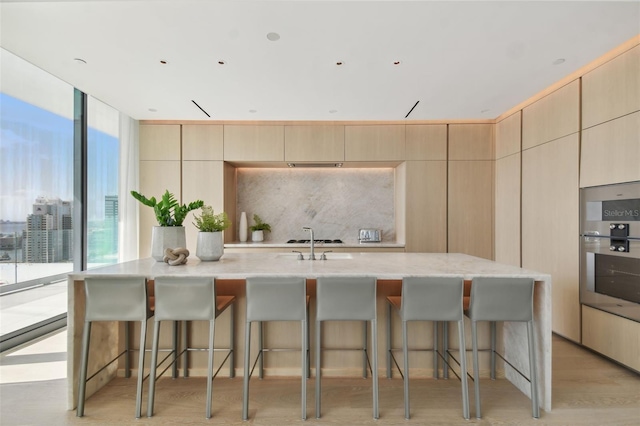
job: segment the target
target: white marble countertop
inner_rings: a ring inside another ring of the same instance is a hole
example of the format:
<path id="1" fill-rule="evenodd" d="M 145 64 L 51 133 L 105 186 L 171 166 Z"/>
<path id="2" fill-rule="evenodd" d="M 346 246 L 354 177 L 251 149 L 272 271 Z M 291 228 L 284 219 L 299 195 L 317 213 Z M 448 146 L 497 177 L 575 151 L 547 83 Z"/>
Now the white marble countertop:
<path id="1" fill-rule="evenodd" d="M 225 253 L 219 261 L 203 262 L 193 255 L 188 258 L 187 265 L 173 266 L 147 258 L 98 268 L 81 273 L 71 274 L 71 278 L 95 274 L 126 274 L 143 275 L 150 278 L 160 275 L 209 275 L 224 279 L 243 279 L 250 276 L 266 275 L 275 276 L 300 275 L 310 278 L 322 276 L 374 276 L 380 279 L 401 279 L 405 276 L 433 275 L 440 276 L 460 276 L 466 278 L 481 276 L 531 277 L 540 281 L 550 281 L 549 275 L 464 254 L 450 253 L 327 253 L 328 260 L 297 260 L 295 253 L 288 252 L 278 253 Z"/>
<path id="2" fill-rule="evenodd" d="M 351 249 L 355 252 L 362 248 L 401 248 L 406 247 L 404 243 L 389 242 L 371 243 L 360 243 L 356 241 L 346 241 L 343 243 L 316 243 L 314 247 L 318 250 L 323 250 L 335 248 L 346 248 Z M 224 244 L 225 248 L 272 248 L 295 249 L 309 249 L 310 244 L 278 242 L 269 241 L 259 242 L 237 242 L 227 243 Z"/>

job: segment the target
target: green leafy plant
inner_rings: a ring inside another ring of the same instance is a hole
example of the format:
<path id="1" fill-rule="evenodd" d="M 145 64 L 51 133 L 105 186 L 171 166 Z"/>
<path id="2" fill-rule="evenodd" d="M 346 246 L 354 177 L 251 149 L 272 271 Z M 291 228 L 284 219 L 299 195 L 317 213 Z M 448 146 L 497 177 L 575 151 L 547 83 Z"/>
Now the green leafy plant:
<path id="1" fill-rule="evenodd" d="M 263 222 L 261 218 L 256 214 L 254 214 L 253 217 L 255 224 L 249 227 L 249 228 L 252 232 L 261 230 L 265 232 L 271 232 L 271 228 L 269 224 Z"/>
<path id="2" fill-rule="evenodd" d="M 184 204 L 180 205 L 172 193 L 167 190 L 158 202 L 155 197 L 147 198 L 143 195 L 135 191 L 131 191 L 131 195 L 143 204 L 153 208 L 158 222 L 159 226 L 169 227 L 174 226 L 181 226 L 187 214 L 191 211 L 202 207 L 205 203 L 201 200 L 197 200 L 188 204 Z"/>
<path id="3" fill-rule="evenodd" d="M 214 214 L 214 209 L 210 206 L 202 206 L 202 213 L 199 217 L 195 216 L 195 221 L 194 225 L 202 232 L 218 232 L 227 229 L 231 223 L 225 211 L 218 214 Z"/>

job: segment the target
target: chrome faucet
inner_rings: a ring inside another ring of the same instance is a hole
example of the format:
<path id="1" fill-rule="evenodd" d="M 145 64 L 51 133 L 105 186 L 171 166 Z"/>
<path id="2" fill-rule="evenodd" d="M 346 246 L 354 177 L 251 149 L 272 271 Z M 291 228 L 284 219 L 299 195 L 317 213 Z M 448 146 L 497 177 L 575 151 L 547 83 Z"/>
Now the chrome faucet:
<path id="1" fill-rule="evenodd" d="M 306 231 L 310 232 L 310 253 L 309 260 L 316 260 L 314 252 L 314 232 L 312 228 L 310 227 L 303 227 L 303 230 Z"/>

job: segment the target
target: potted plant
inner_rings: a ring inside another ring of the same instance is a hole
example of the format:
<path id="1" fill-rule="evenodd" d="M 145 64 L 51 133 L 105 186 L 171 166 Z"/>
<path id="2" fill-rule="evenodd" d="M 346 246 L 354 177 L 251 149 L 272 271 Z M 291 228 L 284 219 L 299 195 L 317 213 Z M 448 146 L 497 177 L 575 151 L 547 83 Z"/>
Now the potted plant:
<path id="1" fill-rule="evenodd" d="M 224 248 L 222 232 L 229 227 L 231 223 L 227 214 L 223 212 L 215 214 L 213 208 L 205 205 L 201 208 L 202 213 L 199 217 L 195 215 L 195 226 L 199 231 L 197 239 L 196 256 L 203 261 L 218 261 L 223 254 Z"/>
<path id="2" fill-rule="evenodd" d="M 264 232 L 271 232 L 271 228 L 268 223 L 264 223 L 260 217 L 254 213 L 253 218 L 255 224 L 249 227 L 252 233 L 252 241 L 259 242 L 264 240 Z"/>
<path id="3" fill-rule="evenodd" d="M 204 206 L 203 200 L 197 200 L 188 204 L 180 204 L 175 198 L 173 194 L 166 190 L 159 201 L 154 197 L 148 198 L 136 191 L 131 191 L 131 195 L 143 204 L 153 208 L 159 226 L 154 226 L 152 234 L 151 252 L 152 257 L 157 261 L 162 262 L 166 248 L 186 248 L 186 239 L 185 230 L 182 224 L 189 212 Z"/>

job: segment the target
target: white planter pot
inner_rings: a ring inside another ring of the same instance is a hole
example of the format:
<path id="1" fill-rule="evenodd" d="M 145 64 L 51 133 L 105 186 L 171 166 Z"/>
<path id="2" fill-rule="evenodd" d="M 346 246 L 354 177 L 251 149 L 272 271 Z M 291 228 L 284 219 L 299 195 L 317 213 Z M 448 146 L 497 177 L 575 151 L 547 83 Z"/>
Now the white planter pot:
<path id="1" fill-rule="evenodd" d="M 252 241 L 256 242 L 260 242 L 264 240 L 264 231 L 262 230 L 258 230 L 256 231 L 252 231 Z"/>
<path id="2" fill-rule="evenodd" d="M 166 248 L 176 249 L 177 248 L 186 248 L 186 240 L 185 229 L 183 226 L 169 227 L 154 226 L 152 231 L 151 256 L 157 261 L 162 262 Z"/>
<path id="3" fill-rule="evenodd" d="M 199 232 L 197 238 L 196 256 L 202 261 L 218 261 L 224 253 L 223 234 L 222 232 Z"/>

